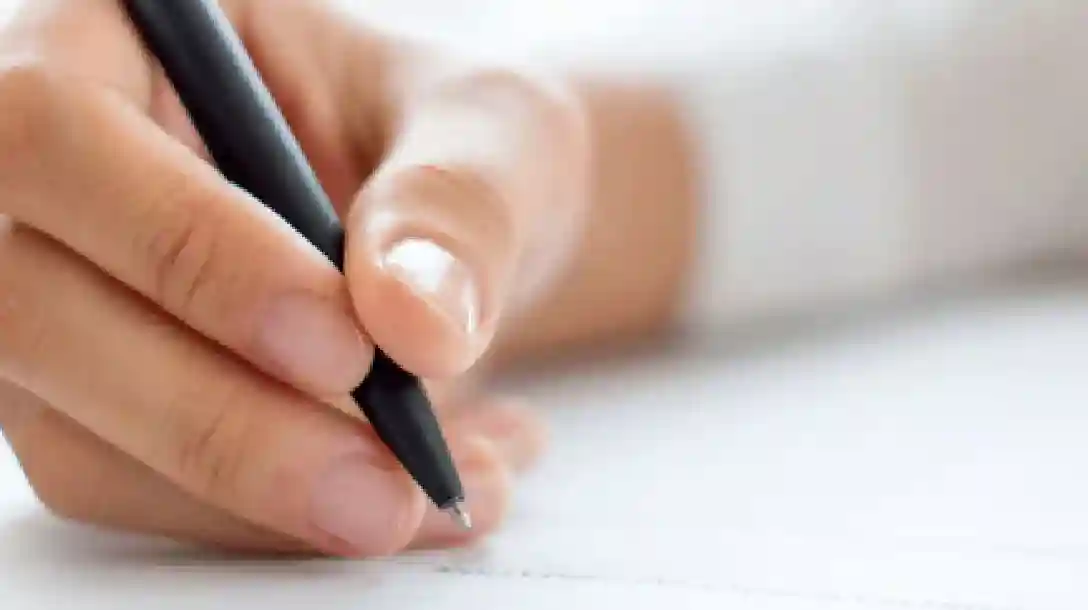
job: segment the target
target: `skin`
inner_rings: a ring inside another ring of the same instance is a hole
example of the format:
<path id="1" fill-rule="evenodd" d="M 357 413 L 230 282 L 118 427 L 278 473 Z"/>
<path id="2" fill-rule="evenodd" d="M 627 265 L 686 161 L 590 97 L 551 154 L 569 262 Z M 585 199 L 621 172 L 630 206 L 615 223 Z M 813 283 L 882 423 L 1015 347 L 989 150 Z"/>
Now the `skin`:
<path id="1" fill-rule="evenodd" d="M 223 0 L 230 15 L 346 223 L 346 272 L 343 276 L 278 219 L 219 177 L 165 79 L 145 57 L 114 0 L 41 0 L 28 4 L 0 38 L 0 426 L 44 506 L 74 521 L 244 552 L 377 556 L 414 548 L 467 544 L 495 530 L 508 507 L 513 474 L 530 465 L 545 445 L 542 423 L 515 399 L 474 392 L 477 381 L 499 369 L 590 344 L 639 340 L 667 330 L 685 283 L 694 215 L 690 153 L 670 102 L 658 92 L 555 79 L 452 60 L 449 55 L 377 33 L 315 1 Z M 432 509 L 362 421 L 346 394 L 366 375 L 375 344 L 429 385 L 466 485 L 477 527 L 467 534 Z M 450 270 L 435 290 L 421 290 L 408 251 L 420 254 L 420 245 Z"/>

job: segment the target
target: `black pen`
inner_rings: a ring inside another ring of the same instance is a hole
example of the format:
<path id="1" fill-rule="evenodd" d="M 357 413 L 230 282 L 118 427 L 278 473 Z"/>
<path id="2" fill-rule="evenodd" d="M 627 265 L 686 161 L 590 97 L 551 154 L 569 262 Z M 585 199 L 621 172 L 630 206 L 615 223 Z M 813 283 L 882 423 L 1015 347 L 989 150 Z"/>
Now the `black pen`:
<path id="1" fill-rule="evenodd" d="M 158 59 L 223 176 L 271 208 L 343 271 L 343 228 L 332 205 L 285 120 L 231 24 L 215 0 L 124 0 L 124 5 L 146 48 Z M 467 528 L 471 526 L 460 479 L 428 399 L 418 380 L 377 350 L 370 374 L 352 395 L 378 435 L 437 507 L 452 514 Z"/>

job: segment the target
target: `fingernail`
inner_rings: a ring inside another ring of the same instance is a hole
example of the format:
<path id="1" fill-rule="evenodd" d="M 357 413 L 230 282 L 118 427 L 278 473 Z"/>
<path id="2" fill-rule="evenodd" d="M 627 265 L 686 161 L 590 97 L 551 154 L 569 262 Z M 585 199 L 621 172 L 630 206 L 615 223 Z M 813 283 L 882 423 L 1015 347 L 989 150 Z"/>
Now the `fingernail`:
<path id="1" fill-rule="evenodd" d="M 497 447 L 484 437 L 475 437 L 467 440 L 454 449 L 454 456 L 464 484 L 466 499 L 466 507 L 472 517 L 473 528 L 467 531 L 448 514 L 431 507 L 425 515 L 416 538 L 412 546 L 418 548 L 453 545 L 475 539 L 494 530 L 507 512 L 510 498 L 511 475 L 504 466 Z"/>
<path id="2" fill-rule="evenodd" d="M 479 322 L 480 298 L 477 286 L 468 267 L 443 248 L 432 241 L 420 238 L 408 238 L 397 243 L 387 251 L 381 262 L 382 267 L 394 275 L 420 297 L 448 318 L 468 335 L 474 334 Z"/>
<path id="3" fill-rule="evenodd" d="M 414 491 L 398 473 L 377 467 L 364 454 L 344 458 L 332 465 L 318 481 L 311 499 L 311 519 L 314 527 L 348 547 L 352 553 L 365 555 L 384 554 L 395 550 L 396 542 L 403 542 L 415 524 L 410 523 L 412 499 L 408 495 Z"/>
<path id="4" fill-rule="evenodd" d="M 348 314 L 329 302 L 304 294 L 291 294 L 273 302 L 267 313 L 260 331 L 260 339 L 266 355 L 297 382 L 307 385 L 316 392 L 331 394 L 347 391 L 364 377 L 372 356 L 372 349 L 366 342 Z"/>

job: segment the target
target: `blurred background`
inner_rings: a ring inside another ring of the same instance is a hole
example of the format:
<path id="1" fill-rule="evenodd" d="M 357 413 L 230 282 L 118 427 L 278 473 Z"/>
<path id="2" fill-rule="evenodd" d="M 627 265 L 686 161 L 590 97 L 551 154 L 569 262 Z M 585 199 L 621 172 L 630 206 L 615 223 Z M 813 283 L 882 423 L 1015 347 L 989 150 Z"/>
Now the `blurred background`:
<path id="1" fill-rule="evenodd" d="M 905 285 L 954 283 L 1043 260 L 1080 258 L 1088 241 L 1088 30 L 1088 3 L 1081 0 L 986 1 L 968 0 L 776 0 L 767 2 L 634 0 L 630 1 L 518 1 L 480 0 L 387 2 L 355 0 L 343 4 L 367 19 L 473 53 L 556 68 L 588 78 L 662 91 L 690 136 L 688 153 L 702 172 L 698 179 L 708 239 L 729 242 L 703 251 L 704 258 L 721 259 L 701 290 L 710 307 L 741 317 L 796 310 L 886 293 Z M 636 147 L 653 118 L 636 110 L 622 125 Z"/>

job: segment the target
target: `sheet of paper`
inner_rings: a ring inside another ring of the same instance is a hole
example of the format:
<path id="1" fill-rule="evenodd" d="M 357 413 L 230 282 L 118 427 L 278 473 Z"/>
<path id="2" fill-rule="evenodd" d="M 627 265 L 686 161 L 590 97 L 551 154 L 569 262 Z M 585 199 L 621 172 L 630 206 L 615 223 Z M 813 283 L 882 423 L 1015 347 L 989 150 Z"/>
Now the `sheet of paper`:
<path id="1" fill-rule="evenodd" d="M 916 610 L 1063 610 L 1088 606 L 1088 442 L 1088 291 L 1062 290 L 1035 297 L 1019 297 L 953 307 L 749 352 L 719 349 L 710 341 L 668 358 L 614 366 L 527 386 L 553 420 L 555 447 L 540 469 L 524 482 L 508 527 L 480 548 L 370 562 L 261 562 L 217 559 L 179 551 L 168 545 L 99 534 L 56 523 L 37 509 L 12 460 L 0 462 L 0 607 L 26 610 L 52 608 L 269 609 L 310 607 L 341 609 L 596 608 L 600 607 L 783 610 L 911 609 Z"/>

